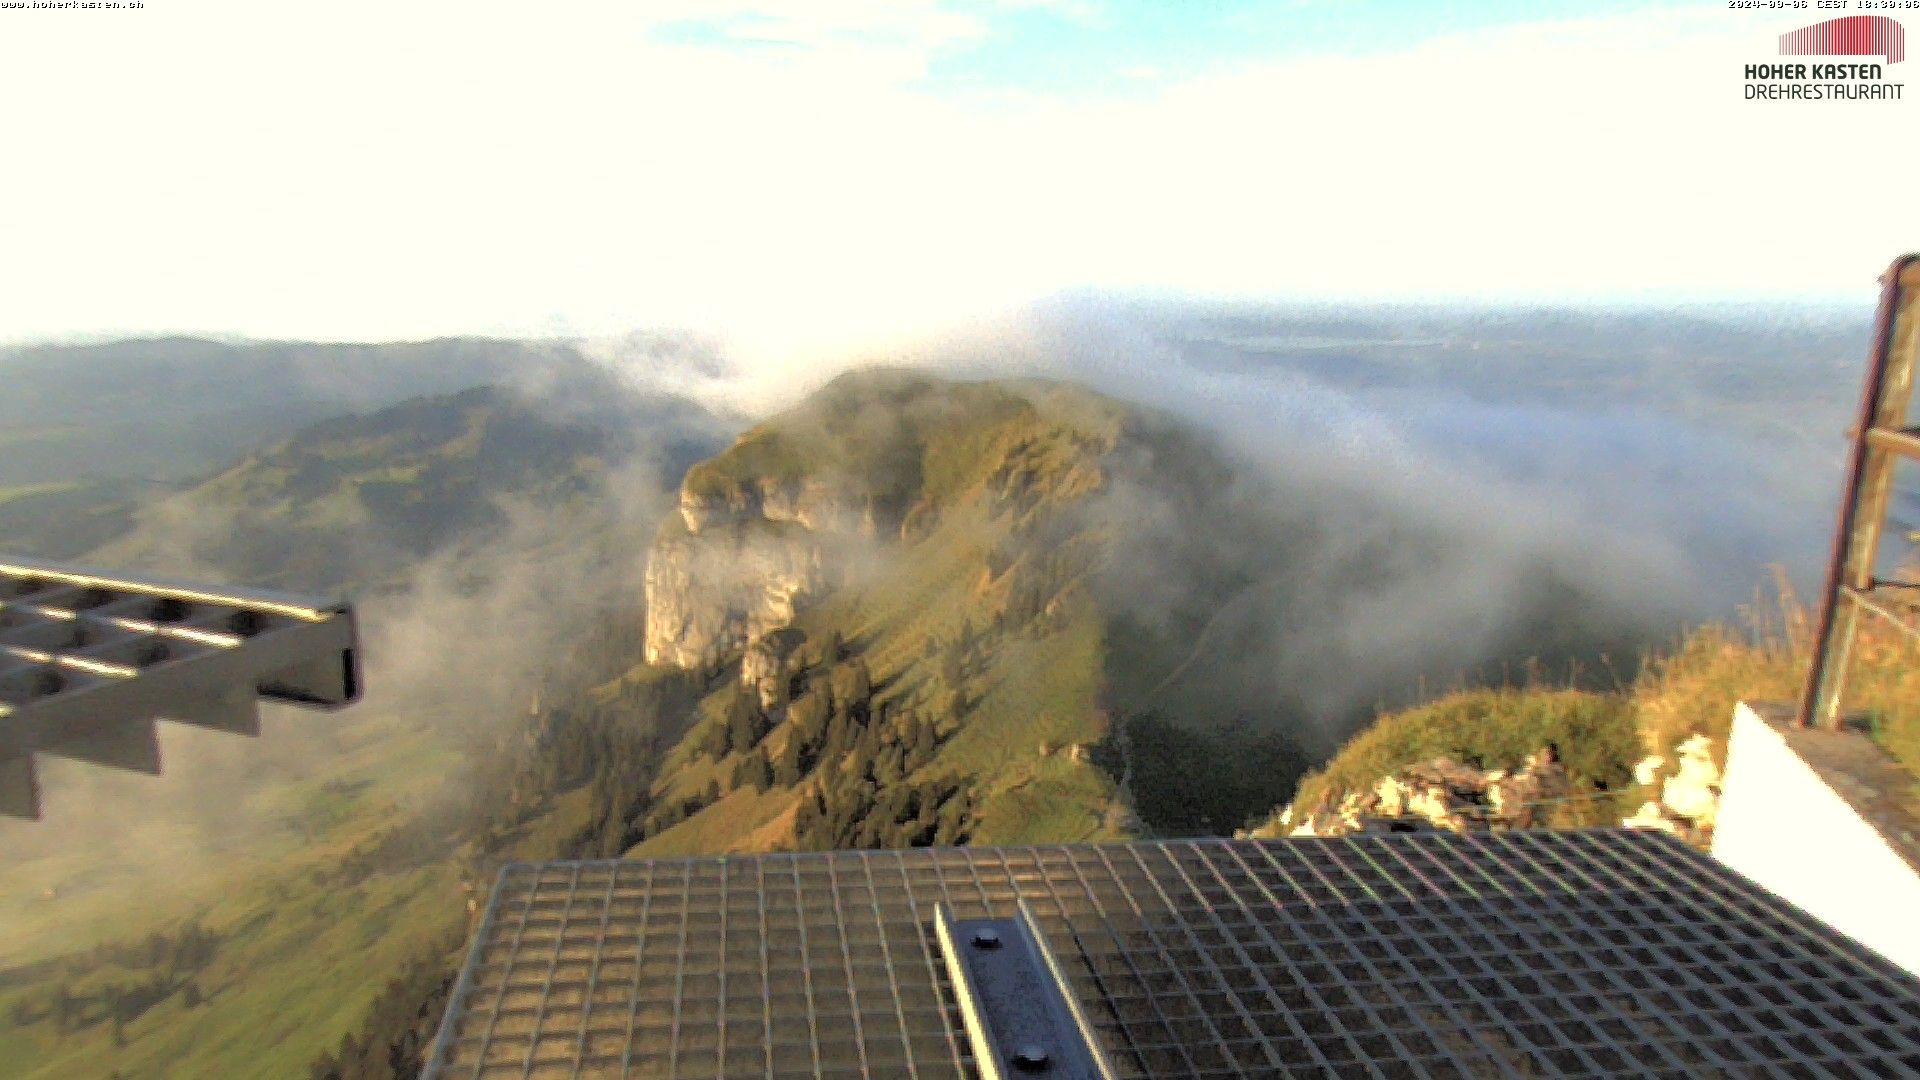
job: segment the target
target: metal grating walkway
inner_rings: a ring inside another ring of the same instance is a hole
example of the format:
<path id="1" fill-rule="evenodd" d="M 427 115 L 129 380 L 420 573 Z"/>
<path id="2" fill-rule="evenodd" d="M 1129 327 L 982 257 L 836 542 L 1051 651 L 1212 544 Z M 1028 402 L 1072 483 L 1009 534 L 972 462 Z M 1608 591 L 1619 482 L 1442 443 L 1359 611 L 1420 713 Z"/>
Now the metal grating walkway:
<path id="1" fill-rule="evenodd" d="M 1643 831 L 1380 834 L 1344 838 L 890 851 L 511 866 L 502 872 L 426 1070 L 429 1077 L 973 1077 L 971 1049 L 933 931 L 935 907 L 944 901 L 959 919 L 1005 917 L 1024 899 L 1118 1077 L 1876 1077 L 1920 1075 L 1920 982 L 1677 840 Z"/>

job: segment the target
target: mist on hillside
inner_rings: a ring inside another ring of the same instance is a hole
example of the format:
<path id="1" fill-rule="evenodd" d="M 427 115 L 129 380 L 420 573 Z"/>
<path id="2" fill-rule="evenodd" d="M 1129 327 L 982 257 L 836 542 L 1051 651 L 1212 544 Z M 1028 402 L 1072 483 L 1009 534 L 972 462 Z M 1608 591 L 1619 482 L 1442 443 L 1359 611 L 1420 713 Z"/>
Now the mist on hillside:
<path id="1" fill-rule="evenodd" d="M 1077 349 L 1086 379 L 1134 399 L 1160 404 L 1217 434 L 1238 466 L 1232 496 L 1289 540 L 1281 551 L 1249 548 L 1247 531 L 1203 526 L 1142 511 L 1135 520 L 1160 524 L 1128 536 L 1143 557 L 1124 578 L 1155 578 L 1159 554 L 1222 545 L 1259 581 L 1214 640 L 1229 673 L 1308 723 L 1322 751 L 1375 708 L 1403 704 L 1462 683 L 1519 680 L 1532 660 L 1545 678 L 1605 686 L 1631 677 L 1643 651 L 1668 645 L 1687 624 L 1730 616 L 1754 595 L 1772 563 L 1805 580 L 1823 553 L 1851 380 L 1821 386 L 1811 371 L 1770 410 L 1735 412 L 1741 401 L 1686 401 L 1662 376 L 1687 370 L 1686 356 L 1618 384 L 1604 366 L 1582 383 L 1554 370 L 1553 353 L 1530 358 L 1524 342 L 1475 385 L 1442 360 L 1388 382 L 1348 381 L 1320 355 L 1304 370 L 1270 353 L 1203 365 L 1178 345 L 1153 349 L 1144 363 Z M 1794 425 L 1830 433 L 1825 447 L 1777 439 L 1774 429 Z M 1588 347 L 1598 354 L 1611 347 L 1603 335 Z M 1133 580 L 1118 595 L 1140 595 Z"/>
<path id="2" fill-rule="evenodd" d="M 394 933 L 396 940 L 464 917 L 459 876 L 484 877 L 500 809 L 518 834 L 550 791 L 496 765 L 541 755 L 535 741 L 587 726 L 569 708 L 593 682 L 566 666 L 588 638 L 606 662 L 639 661 L 646 555 L 688 466 L 847 369 L 885 364 L 954 377 L 1070 380 L 1139 407 L 1132 434 L 1106 463 L 1107 487 L 1029 538 L 1035 545 L 1090 527 L 1108 559 L 1088 583 L 1126 648 L 1108 651 L 1108 709 L 1284 748 L 1254 768 L 1274 781 L 1256 811 L 1284 799 L 1292 770 L 1319 759 L 1375 712 L 1459 685 L 1521 679 L 1536 658 L 1545 677 L 1608 686 L 1691 623 L 1733 614 L 1778 562 L 1804 582 L 1821 557 L 1866 320 L 1315 310 L 1098 302 L 1079 297 L 989 325 L 819 364 L 732 353 L 723 340 L 678 332 L 512 348 L 480 365 L 504 391 L 473 391 L 452 376 L 418 401 L 407 378 L 367 384 L 364 400 L 301 428 L 267 424 L 218 462 L 192 448 L 153 463 L 139 493 L 106 483 L 54 494 L 97 516 L 91 527 L 28 536 L 107 538 L 75 552 L 124 569 L 354 594 L 367 665 L 365 701 L 338 715 L 267 706 L 258 740 L 162 725 L 163 776 L 135 776 L 42 755 L 45 822 L 1 822 L 0 967 L 31 983 L 38 962 L 195 917 L 234 937 L 236 1003 L 263 998 L 292 976 L 267 936 L 386 926 L 349 869 L 380 858 L 428 917 Z M 851 454 L 871 492 L 915 487 L 919 461 L 894 476 L 885 449 L 916 444 L 886 380 L 857 381 L 832 426 L 867 445 Z M 851 582 L 888 581 L 895 532 L 845 523 L 823 542 Z M 643 789 L 655 764 L 644 740 L 588 751 Z M 0 502 L 0 548 L 10 522 L 63 511 L 33 493 Z M 58 366 L 33 368 L 49 400 L 84 400 L 98 372 L 63 387 Z M 312 389 L 292 379 L 257 390 L 260 419 Z M 1162 737 L 1159 756 L 1209 768 L 1205 741 Z M 186 425 L 210 422 L 195 402 L 161 395 L 153 409 Z M 455 419 L 477 409 L 518 435 L 493 444 Z M 21 435 L 53 461 L 65 435 L 45 424 Z M 636 803 L 615 801 L 611 839 L 622 840 Z M 580 853 L 546 835 L 532 857 Z M 599 787 L 571 792 L 576 824 Z M 642 726 L 669 720 L 618 701 Z M 549 461 L 579 474 L 555 485 Z M 915 407 L 949 416 L 937 395 Z"/>
<path id="3" fill-rule="evenodd" d="M 1248 720 L 1285 729 L 1322 753 L 1375 711 L 1460 685 L 1540 678 L 1609 687 L 1631 679 L 1642 654 L 1669 644 L 1690 624 L 1735 616 L 1778 564 L 1804 586 L 1822 557 L 1869 313 L 1748 310 L 1555 312 L 1276 307 L 1104 301 L 1080 296 L 1037 307 L 1014 319 L 858 358 L 966 377 L 1036 376 L 1079 382 L 1192 424 L 1233 468 L 1199 503 L 1165 482 L 1115 485 L 1102 512 L 1118 543 L 1106 590 L 1109 604 L 1141 626 L 1200 638 L 1206 659 L 1159 696 L 1187 724 Z M 829 373 L 767 359 L 721 361 L 704 345 L 697 364 L 676 368 L 654 338 L 639 352 L 615 341 L 588 351 L 643 385 L 671 384 L 715 401 L 791 402 Z"/>
<path id="4" fill-rule="evenodd" d="M 215 481 L 155 500 L 133 514 L 133 529 L 90 559 L 120 570 L 196 580 L 258 583 L 275 562 L 270 545 L 326 545 L 328 549 L 279 552 L 292 573 L 271 579 L 286 590 L 352 595 L 362 642 L 364 698 L 338 714 L 263 703 L 261 736 L 255 739 L 161 723 L 162 775 L 152 778 L 40 755 L 44 821 L 0 820 L 0 848 L 19 872 L 0 893 L 0 921 L 35 937 L 32 949 L 89 945 L 89 932 L 51 914 L 78 895 L 127 889 L 171 896 L 255 865 L 264 872 L 288 846 L 323 841 L 342 799 L 387 806 L 391 821 L 461 812 L 491 796 L 469 771 L 474 760 L 526 716 L 532 699 L 587 625 L 639 616 L 644 547 L 671 501 L 680 470 L 724 444 L 726 425 L 685 400 L 613 391 L 588 368 L 550 364 L 514 372 L 518 389 L 433 398 L 305 429 L 294 441 L 243 461 L 280 477 L 287 461 L 337 460 L 340 447 L 395 438 L 395 426 L 451 409 L 456 434 L 468 409 L 492 409 L 482 440 L 505 441 L 497 453 L 459 460 L 546 462 L 556 448 L 579 458 L 568 499 L 499 468 L 454 492 L 463 503 L 457 529 L 426 529 L 377 502 L 359 519 L 334 510 L 290 523 L 268 518 L 262 504 Z M 448 450 L 429 439 L 412 465 L 429 480 Z M 29 940 L 0 934 L 0 962 Z M 63 934 L 47 938 L 46 919 Z"/>
<path id="5" fill-rule="evenodd" d="M 1529 658 L 1584 664 L 1588 680 L 1629 677 L 1638 653 L 1750 599 L 1772 562 L 1804 577 L 1820 555 L 1864 319 L 1730 319 L 1263 309 L 1097 303 L 1082 299 L 1047 305 L 1000 324 L 846 359 L 848 364 L 894 363 L 962 377 L 1034 376 L 1077 381 L 1191 424 L 1231 468 L 1197 502 L 1163 469 L 1152 484 L 1117 482 L 1099 508 L 1116 541 L 1105 597 L 1129 621 L 1187 639 L 1204 658 L 1155 693 L 1189 725 L 1244 719 L 1285 727 L 1303 744 L 1323 751 L 1377 706 L 1405 702 L 1460 682 L 1514 678 Z M 638 598 L 646 547 L 685 461 L 661 458 L 639 403 L 687 393 L 722 411 L 753 400 L 762 414 L 793 401 L 832 372 L 728 355 L 714 338 L 653 332 L 582 348 L 509 349 L 511 380 L 543 415 L 637 435 L 609 463 L 600 508 L 586 519 L 503 496 L 495 509 L 507 526 L 433 552 L 406 552 L 376 533 L 341 538 L 358 556 L 388 561 L 403 583 L 363 602 L 370 713 L 457 716 L 474 731 L 520 713 L 541 672 L 581 620 L 601 617 L 613 600 Z M 54 761 L 48 768 L 50 824 L 4 827 L 8 850 L 115 841 L 117 809 L 135 801 L 214 826 L 234 803 L 222 778 L 274 776 L 335 752 L 340 719 L 273 710 L 261 743 L 170 730 L 165 778 L 123 777 Z M 193 503 L 191 530 L 169 531 L 166 503 L 145 512 L 154 538 L 129 569 L 230 577 L 211 540 L 243 532 L 246 523 Z M 707 429 L 711 449 L 750 419 L 733 416 Z M 1715 384 L 1701 370 L 1738 373 Z"/>

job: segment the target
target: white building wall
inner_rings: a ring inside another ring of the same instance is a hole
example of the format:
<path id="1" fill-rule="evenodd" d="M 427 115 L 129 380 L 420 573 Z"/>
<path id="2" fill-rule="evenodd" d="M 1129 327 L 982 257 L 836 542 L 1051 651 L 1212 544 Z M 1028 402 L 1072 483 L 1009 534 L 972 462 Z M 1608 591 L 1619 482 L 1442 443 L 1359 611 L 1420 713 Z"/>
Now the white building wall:
<path id="1" fill-rule="evenodd" d="M 1789 747 L 1782 735 L 1743 703 L 1736 708 L 1711 853 L 1727 865 L 1912 972 L 1920 975 L 1920 876 Z"/>

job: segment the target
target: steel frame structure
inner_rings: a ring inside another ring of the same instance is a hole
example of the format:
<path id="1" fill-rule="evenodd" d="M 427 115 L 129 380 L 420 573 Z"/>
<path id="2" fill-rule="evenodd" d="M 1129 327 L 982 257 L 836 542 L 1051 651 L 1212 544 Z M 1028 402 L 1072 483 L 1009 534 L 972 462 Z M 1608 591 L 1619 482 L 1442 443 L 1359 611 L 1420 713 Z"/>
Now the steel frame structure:
<path id="1" fill-rule="evenodd" d="M 1896 605 L 1916 596 L 1914 584 L 1876 578 L 1877 554 L 1891 498 L 1895 467 L 1899 459 L 1920 460 L 1920 430 L 1909 426 L 1907 416 L 1920 357 L 1920 254 L 1909 254 L 1895 260 L 1881 279 L 1882 289 L 1866 381 L 1856 421 L 1822 601 L 1814 635 L 1812 659 L 1796 719 L 1800 726 L 1838 727 L 1848 665 L 1862 613 L 1883 618 L 1910 634 L 1920 634 L 1920 628 L 1901 615 Z"/>
<path id="2" fill-rule="evenodd" d="M 356 627 L 350 604 L 275 592 L 139 578 L 43 560 L 0 556 L 0 814 L 38 819 L 41 808 L 35 755 L 43 753 L 152 774 L 160 772 L 158 719 L 240 734 L 259 734 L 257 698 L 331 710 L 357 701 L 361 687 Z"/>

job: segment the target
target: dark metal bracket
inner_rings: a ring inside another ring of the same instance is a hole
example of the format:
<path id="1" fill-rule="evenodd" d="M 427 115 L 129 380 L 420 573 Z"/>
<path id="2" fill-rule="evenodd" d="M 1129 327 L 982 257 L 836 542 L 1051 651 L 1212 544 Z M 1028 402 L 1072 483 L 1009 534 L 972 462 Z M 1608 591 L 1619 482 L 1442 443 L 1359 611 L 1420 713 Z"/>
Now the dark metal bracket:
<path id="1" fill-rule="evenodd" d="M 1052 1080 L 1112 1080 L 1114 1073 L 1023 900 L 1015 918 L 958 920 L 945 903 L 936 910 L 936 930 L 981 1075 L 987 1080 L 1016 1080 L 1023 1077 L 1043 1077 Z"/>

